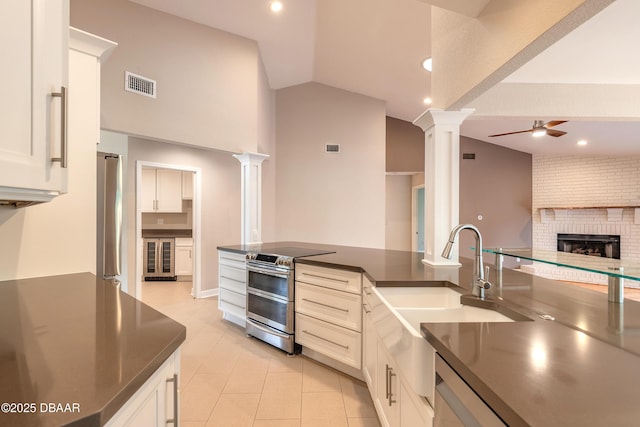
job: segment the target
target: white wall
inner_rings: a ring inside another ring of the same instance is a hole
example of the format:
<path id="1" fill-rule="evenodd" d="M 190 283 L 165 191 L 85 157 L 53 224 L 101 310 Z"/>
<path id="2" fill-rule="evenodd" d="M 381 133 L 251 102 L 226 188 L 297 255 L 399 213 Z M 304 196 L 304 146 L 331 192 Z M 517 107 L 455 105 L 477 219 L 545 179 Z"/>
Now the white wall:
<path id="1" fill-rule="evenodd" d="M 382 101 L 315 83 L 309 83 L 276 91 L 276 119 L 277 159 L 276 184 L 277 240 L 291 240 L 382 248 L 385 243 L 385 105 Z M 324 152 L 326 143 L 341 145 L 341 152 L 337 154 Z"/>
<path id="2" fill-rule="evenodd" d="M 0 280 L 4 280 L 82 272 L 95 272 L 96 264 L 96 169 L 97 101 L 94 96 L 97 83 L 96 58 L 71 50 L 70 54 L 69 80 L 68 193 L 57 197 L 52 202 L 20 209 L 0 208 L 0 241 L 2 245 L 0 252 Z"/>
<path id="3" fill-rule="evenodd" d="M 539 249 L 557 250 L 557 233 L 600 234 L 621 235 L 621 260 L 637 260 L 640 256 L 640 224 L 636 223 L 634 206 L 640 206 L 640 156 L 619 157 L 553 156 L 545 155 L 533 155 L 533 247 Z M 608 207 L 629 207 L 622 210 L 622 216 L 609 218 L 605 209 L 576 209 L 560 211 L 542 221 L 539 208 L 550 207 L 576 208 L 597 206 Z"/>
<path id="4" fill-rule="evenodd" d="M 412 188 L 411 183 L 412 179 L 412 175 L 386 175 L 386 190 L 385 247 L 387 249 L 412 251 L 412 236 L 411 232 L 412 212 Z"/>
<path id="5" fill-rule="evenodd" d="M 115 41 L 119 44 L 102 70 L 102 105 L 101 128 L 131 135 L 237 152 L 256 151 L 258 142 L 258 70 L 260 61 L 257 42 L 151 9 L 126 0 L 71 0 L 71 25 Z M 129 71 L 157 81 L 157 99 L 154 99 L 124 91 L 124 71 Z"/>

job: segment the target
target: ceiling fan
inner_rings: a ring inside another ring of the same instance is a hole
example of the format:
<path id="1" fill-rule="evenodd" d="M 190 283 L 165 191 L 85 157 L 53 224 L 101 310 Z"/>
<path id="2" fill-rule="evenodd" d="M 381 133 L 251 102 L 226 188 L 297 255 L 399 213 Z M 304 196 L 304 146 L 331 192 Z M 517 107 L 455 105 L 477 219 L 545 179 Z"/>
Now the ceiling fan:
<path id="1" fill-rule="evenodd" d="M 495 137 L 530 132 L 535 137 L 540 137 L 546 135 L 555 137 L 559 137 L 568 133 L 563 131 L 553 129 L 549 129 L 560 124 L 567 122 L 567 121 L 558 120 L 552 121 L 545 123 L 541 120 L 535 120 L 533 125 L 531 129 L 524 130 L 493 135 L 489 135 L 489 137 Z"/>

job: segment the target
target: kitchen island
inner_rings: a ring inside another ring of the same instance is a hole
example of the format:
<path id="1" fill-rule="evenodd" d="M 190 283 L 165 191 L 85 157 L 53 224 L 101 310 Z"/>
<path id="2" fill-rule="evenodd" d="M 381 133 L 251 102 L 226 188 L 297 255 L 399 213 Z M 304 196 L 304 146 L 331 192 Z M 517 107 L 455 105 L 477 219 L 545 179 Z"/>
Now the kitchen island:
<path id="1" fill-rule="evenodd" d="M 186 337 L 186 328 L 107 282 L 87 273 L 75 274 L 0 282 L 0 331 L 1 363 L 0 401 L 3 405 L 0 415 L 0 425 L 23 426 L 103 426 L 116 414 L 127 406 L 133 397 L 162 366 L 175 354 Z"/>
<path id="2" fill-rule="evenodd" d="M 488 293 L 490 299 L 517 311 L 530 320 L 507 323 L 422 323 L 421 328 L 424 337 L 440 355 L 508 425 L 636 425 L 640 416 L 635 397 L 640 391 L 640 303 L 628 300 L 622 305 L 608 302 L 606 294 L 534 276 L 514 270 L 504 269 L 502 276 L 502 285 L 493 287 Z M 377 286 L 434 286 L 452 284 L 471 290 L 472 260 L 461 258 L 462 267 L 433 267 L 423 264 L 419 253 L 327 245 L 302 244 L 298 242 L 269 243 L 261 247 L 239 245 L 220 249 L 242 252 L 254 250 L 276 252 L 278 246 L 306 246 L 318 249 L 332 249 L 334 253 L 296 259 L 295 263 L 360 271 Z"/>

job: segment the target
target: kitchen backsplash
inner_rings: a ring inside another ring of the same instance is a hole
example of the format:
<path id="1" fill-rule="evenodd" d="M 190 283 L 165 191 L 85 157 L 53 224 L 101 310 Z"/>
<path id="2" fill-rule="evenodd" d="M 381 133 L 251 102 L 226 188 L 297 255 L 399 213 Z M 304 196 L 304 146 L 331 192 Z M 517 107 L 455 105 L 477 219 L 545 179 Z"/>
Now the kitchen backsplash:
<path id="1" fill-rule="evenodd" d="M 192 200 L 183 200 L 182 208 L 183 212 L 179 213 L 142 213 L 142 229 L 192 229 Z"/>

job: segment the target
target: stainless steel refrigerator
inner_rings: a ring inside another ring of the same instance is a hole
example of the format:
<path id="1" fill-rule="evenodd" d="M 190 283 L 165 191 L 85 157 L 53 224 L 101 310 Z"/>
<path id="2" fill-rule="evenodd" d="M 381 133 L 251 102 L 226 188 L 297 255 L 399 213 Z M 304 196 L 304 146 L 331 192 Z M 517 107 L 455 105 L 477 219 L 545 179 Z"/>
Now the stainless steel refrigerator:
<path id="1" fill-rule="evenodd" d="M 122 277 L 123 219 L 123 165 L 122 156 L 116 154 L 98 153 L 97 174 L 97 267 L 96 272 L 98 276 L 113 282 L 115 286 L 120 286 Z"/>

